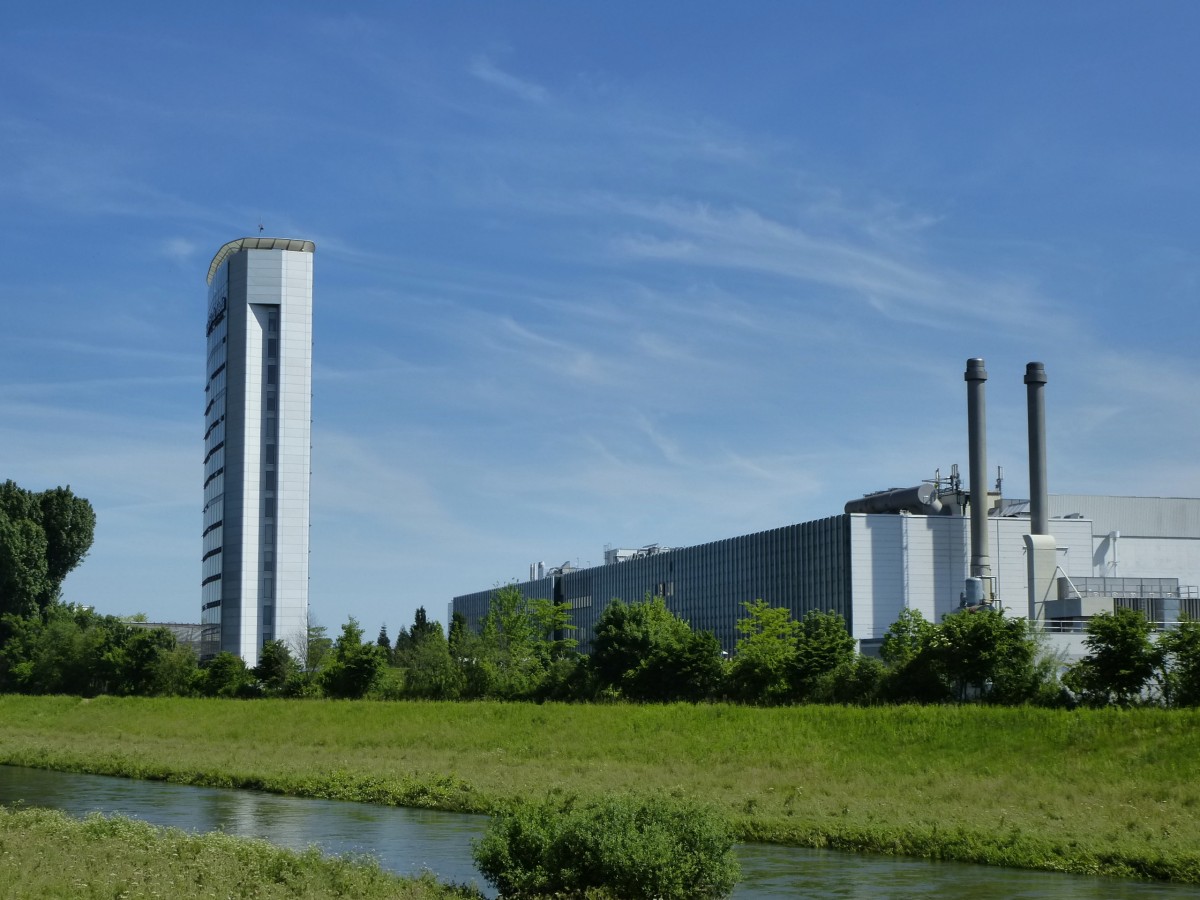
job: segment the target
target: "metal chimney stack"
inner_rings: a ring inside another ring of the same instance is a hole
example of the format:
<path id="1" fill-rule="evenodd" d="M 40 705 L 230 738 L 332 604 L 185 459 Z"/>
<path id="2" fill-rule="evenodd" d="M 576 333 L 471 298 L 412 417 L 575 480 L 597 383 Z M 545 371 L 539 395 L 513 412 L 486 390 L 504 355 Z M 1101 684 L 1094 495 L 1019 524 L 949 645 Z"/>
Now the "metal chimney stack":
<path id="1" fill-rule="evenodd" d="M 986 446 L 986 419 L 985 386 L 987 375 L 982 357 L 967 360 L 964 378 L 967 384 L 971 529 L 971 550 L 970 577 L 982 579 L 985 599 L 991 599 L 991 571 L 987 535 L 988 499 Z"/>
<path id="2" fill-rule="evenodd" d="M 1048 535 L 1048 508 L 1044 387 L 1047 381 L 1043 362 L 1028 362 L 1024 379 L 1027 389 L 1030 496 L 1030 534 Z"/>

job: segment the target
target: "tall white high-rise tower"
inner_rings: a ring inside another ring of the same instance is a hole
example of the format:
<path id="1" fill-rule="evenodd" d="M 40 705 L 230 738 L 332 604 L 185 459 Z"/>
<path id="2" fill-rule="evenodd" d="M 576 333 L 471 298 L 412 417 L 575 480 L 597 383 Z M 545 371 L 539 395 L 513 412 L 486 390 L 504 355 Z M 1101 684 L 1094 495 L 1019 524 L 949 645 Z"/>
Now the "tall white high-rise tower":
<path id="1" fill-rule="evenodd" d="M 290 640 L 307 629 L 308 609 L 313 242 L 249 236 L 223 245 L 208 269 L 207 361 L 205 397 L 205 456 L 201 618 L 209 636 L 205 652 L 230 651 L 242 657 L 248 666 L 256 665 L 263 642 L 273 639 Z"/>

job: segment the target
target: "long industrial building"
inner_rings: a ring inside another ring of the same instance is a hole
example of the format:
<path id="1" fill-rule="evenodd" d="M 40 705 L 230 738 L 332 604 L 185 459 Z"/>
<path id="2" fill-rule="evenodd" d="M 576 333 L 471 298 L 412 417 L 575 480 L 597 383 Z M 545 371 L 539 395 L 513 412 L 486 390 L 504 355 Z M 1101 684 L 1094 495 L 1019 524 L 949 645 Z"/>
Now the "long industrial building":
<path id="1" fill-rule="evenodd" d="M 971 360 L 967 370 L 972 479 L 985 501 L 976 505 L 954 466 L 948 476 L 851 500 L 840 515 L 689 547 L 606 550 L 604 565 L 586 568 L 532 566 L 529 580 L 516 585 L 526 596 L 555 600 L 569 608 L 581 649 L 588 650 L 598 616 L 613 598 L 636 602 L 648 594 L 662 596 L 670 609 L 699 629 L 712 630 L 725 650 L 734 652 L 744 602 L 761 599 L 801 617 L 811 609 L 839 612 L 864 651 L 871 652 L 904 608 L 918 610 L 932 622 L 963 606 L 993 606 L 1035 620 L 1069 658 L 1082 654 L 1082 627 L 1090 616 L 1126 605 L 1143 610 L 1152 621 L 1169 624 L 1184 614 L 1200 619 L 1200 498 L 1047 495 L 1040 391 L 1046 380 L 1040 364 L 1030 364 L 1026 380 L 1030 393 L 1031 500 L 1008 500 L 986 486 L 982 384 L 987 379 L 980 360 Z M 487 611 L 492 589 L 455 596 L 449 606 L 475 628 Z"/>
<path id="2" fill-rule="evenodd" d="M 205 634 L 201 657 L 228 650 L 255 666 L 261 646 L 271 639 L 287 639 L 307 627 L 309 552 L 309 519 L 313 242 L 301 240 L 247 236 L 221 246 L 208 270 L 207 362 L 205 396 L 203 544 L 201 566 L 201 619 Z"/>

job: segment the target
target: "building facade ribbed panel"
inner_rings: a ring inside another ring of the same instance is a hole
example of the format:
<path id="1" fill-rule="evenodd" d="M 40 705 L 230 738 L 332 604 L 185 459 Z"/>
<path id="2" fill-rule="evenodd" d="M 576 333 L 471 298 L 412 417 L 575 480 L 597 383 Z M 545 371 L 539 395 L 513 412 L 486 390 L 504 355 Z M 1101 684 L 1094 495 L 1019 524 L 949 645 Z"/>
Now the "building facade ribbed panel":
<path id="1" fill-rule="evenodd" d="M 1185 498 L 1133 497 L 1073 495 L 1051 495 L 1048 500 L 1049 512 L 1052 517 L 1078 515 L 1093 522 L 1095 533 L 1100 536 L 1115 530 L 1133 537 L 1164 537 L 1200 539 L 1200 499 Z"/>
<path id="2" fill-rule="evenodd" d="M 528 596 L 543 596 L 567 605 L 581 651 L 589 651 L 596 621 L 613 598 L 635 603 L 648 595 L 663 597 L 667 606 L 697 629 L 713 631 L 724 649 L 732 651 L 737 641 L 736 621 L 744 615 L 743 603 L 762 599 L 774 606 L 787 606 L 798 619 L 810 610 L 836 611 L 851 621 L 848 518 L 844 515 L 690 547 L 662 551 L 612 564 L 569 571 L 559 576 L 516 585 Z M 472 629 L 485 613 L 493 591 L 483 591 L 454 597 L 451 608 L 464 613 Z"/>

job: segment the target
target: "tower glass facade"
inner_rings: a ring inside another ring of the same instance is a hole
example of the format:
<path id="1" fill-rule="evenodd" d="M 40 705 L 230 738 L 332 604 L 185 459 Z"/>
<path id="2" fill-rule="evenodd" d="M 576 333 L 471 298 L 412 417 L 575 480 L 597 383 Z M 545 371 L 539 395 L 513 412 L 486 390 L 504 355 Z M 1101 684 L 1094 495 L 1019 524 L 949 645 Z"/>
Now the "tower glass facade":
<path id="1" fill-rule="evenodd" d="M 258 237 L 229 242 L 217 252 L 208 272 L 207 360 L 205 402 L 203 546 L 201 604 L 207 638 L 204 655 L 229 650 L 255 666 L 262 643 L 271 639 L 293 640 L 307 628 L 308 587 L 313 244 L 307 241 Z"/>

